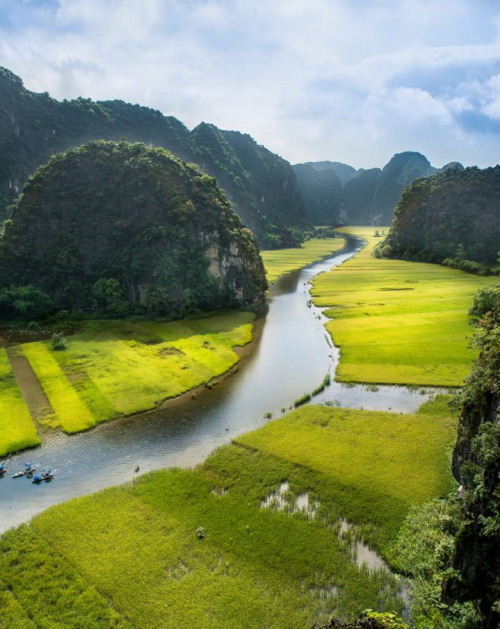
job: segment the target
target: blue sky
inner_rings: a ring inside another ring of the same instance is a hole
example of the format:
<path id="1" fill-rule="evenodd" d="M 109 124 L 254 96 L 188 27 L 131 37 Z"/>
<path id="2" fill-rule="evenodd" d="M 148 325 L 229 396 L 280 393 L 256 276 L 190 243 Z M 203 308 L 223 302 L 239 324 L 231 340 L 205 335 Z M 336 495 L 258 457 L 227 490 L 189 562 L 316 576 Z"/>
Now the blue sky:
<path id="1" fill-rule="evenodd" d="M 436 167 L 452 161 L 484 167 L 500 162 L 500 0 L 195 0 L 0 0 L 0 63 L 20 76 L 30 90 L 47 91 L 58 99 L 82 96 L 103 100 L 116 98 L 153 107 L 178 118 L 191 128 L 203 121 L 249 133 L 259 142 L 294 163 L 328 159 L 366 168 L 384 165 L 394 153 L 409 150 L 422 151 Z"/>

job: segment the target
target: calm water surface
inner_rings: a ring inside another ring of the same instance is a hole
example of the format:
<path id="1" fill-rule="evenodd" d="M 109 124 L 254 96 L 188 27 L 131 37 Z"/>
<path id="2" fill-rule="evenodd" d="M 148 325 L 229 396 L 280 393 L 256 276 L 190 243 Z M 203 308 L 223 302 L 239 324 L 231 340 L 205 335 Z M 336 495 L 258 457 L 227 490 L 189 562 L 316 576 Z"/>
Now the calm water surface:
<path id="1" fill-rule="evenodd" d="M 41 510 L 70 498 L 129 480 L 135 476 L 134 469 L 139 464 L 141 473 L 167 466 L 188 467 L 200 462 L 216 447 L 247 431 L 258 428 L 268 421 L 264 416 L 270 412 L 275 419 L 299 397 L 317 387 L 327 373 L 333 375 L 339 352 L 331 346 L 323 325 L 325 319 L 318 308 L 309 307 L 308 282 L 316 275 L 342 263 L 360 248 L 360 241 L 351 239 L 344 250 L 323 261 L 287 276 L 274 285 L 270 291 L 268 312 L 258 324 L 263 329 L 250 356 L 241 361 L 239 371 L 222 383 L 191 400 L 174 401 L 166 408 L 151 414 L 103 424 L 90 432 L 70 437 L 56 432 L 49 434 L 40 448 L 11 457 L 6 460 L 10 473 L 22 468 L 25 460 L 58 470 L 54 482 L 34 485 L 26 478 L 11 479 L 10 475 L 0 480 L 0 532 L 25 521 Z M 348 387 L 333 382 L 322 394 L 314 398 L 315 403 L 329 402 L 342 407 L 409 412 L 417 409 L 429 396 L 403 387 L 382 386 L 375 392 L 363 386 Z"/>

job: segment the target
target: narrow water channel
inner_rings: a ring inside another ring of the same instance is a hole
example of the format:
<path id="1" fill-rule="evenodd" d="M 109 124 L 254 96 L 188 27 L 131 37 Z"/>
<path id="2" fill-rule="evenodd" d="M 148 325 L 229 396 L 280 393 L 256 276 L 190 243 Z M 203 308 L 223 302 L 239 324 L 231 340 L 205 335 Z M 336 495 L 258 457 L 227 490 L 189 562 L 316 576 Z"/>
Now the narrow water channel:
<path id="1" fill-rule="evenodd" d="M 351 238 L 345 249 L 322 261 L 281 279 L 270 289 L 268 313 L 256 324 L 261 330 L 248 357 L 242 360 L 238 372 L 223 382 L 193 399 L 174 401 L 165 408 L 153 413 L 103 424 L 90 432 L 69 437 L 57 432 L 51 433 L 40 448 L 10 457 L 6 461 L 11 472 L 21 469 L 25 460 L 56 469 L 57 475 L 53 482 L 34 485 L 26 478 L 13 479 L 9 476 L 0 479 L 0 533 L 23 522 L 49 506 L 80 495 L 129 480 L 135 476 L 134 468 L 139 465 L 141 473 L 163 467 L 175 466 L 188 467 L 201 462 L 214 448 L 229 441 L 237 435 L 259 427 L 269 420 L 268 413 L 274 418 L 282 415 L 282 409 L 291 407 L 297 398 L 317 387 L 328 372 L 333 376 L 339 352 L 332 347 L 323 327 L 324 318 L 319 309 L 309 306 L 308 282 L 316 275 L 342 263 L 361 248 L 361 241 Z M 343 407 L 412 412 L 429 397 L 408 388 L 382 386 L 375 392 L 363 386 L 348 387 L 335 382 L 313 401 L 319 403 L 329 402 Z"/>

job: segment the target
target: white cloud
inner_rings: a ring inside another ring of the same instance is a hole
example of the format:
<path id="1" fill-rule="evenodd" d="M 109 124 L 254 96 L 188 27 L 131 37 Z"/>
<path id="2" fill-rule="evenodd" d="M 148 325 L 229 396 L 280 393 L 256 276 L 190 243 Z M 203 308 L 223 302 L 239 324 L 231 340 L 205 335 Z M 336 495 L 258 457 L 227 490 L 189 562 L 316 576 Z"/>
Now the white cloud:
<path id="1" fill-rule="evenodd" d="M 496 136 L 461 126 L 461 115 L 477 113 L 495 120 L 500 119 L 500 91 L 496 78 L 500 71 L 500 9 L 487 0 L 277 0 L 270 4 L 253 0 L 50 0 L 41 2 L 0 0 L 0 46 L 0 63 L 20 75 L 31 90 L 48 91 L 57 98 L 84 96 L 99 99 L 119 98 L 157 108 L 192 127 L 203 120 L 252 134 L 259 141 L 294 162 L 316 159 L 335 159 L 366 167 L 381 165 L 396 151 L 420 150 L 439 166 L 440 161 L 458 160 L 483 165 L 496 162 Z"/>

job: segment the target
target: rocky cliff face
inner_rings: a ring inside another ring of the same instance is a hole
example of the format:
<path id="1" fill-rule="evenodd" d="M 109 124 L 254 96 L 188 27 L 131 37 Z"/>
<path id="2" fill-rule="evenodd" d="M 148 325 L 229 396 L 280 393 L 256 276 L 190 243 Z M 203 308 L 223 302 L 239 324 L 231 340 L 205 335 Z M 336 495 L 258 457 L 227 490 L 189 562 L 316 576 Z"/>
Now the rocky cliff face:
<path id="1" fill-rule="evenodd" d="M 308 224 L 294 174 L 289 163 L 258 144 L 248 135 L 218 129 L 212 125 L 202 124 L 191 132 L 178 120 L 151 109 L 118 101 L 95 102 L 83 98 L 60 102 L 46 94 L 37 94 L 25 89 L 20 78 L 0 67 L 0 220 L 8 215 L 7 206 L 21 190 L 29 175 L 54 154 L 96 139 L 118 140 L 124 137 L 133 142 L 138 141 L 167 148 L 182 159 L 199 164 L 206 173 L 217 178 L 234 204 L 235 210 L 263 244 L 285 246 L 295 244 Z"/>
<path id="2" fill-rule="evenodd" d="M 397 207 L 393 225 L 387 241 L 391 247 L 395 256 L 411 257 L 440 262 L 444 259 L 458 256 L 464 259 L 490 265 L 495 265 L 500 241 L 500 166 L 482 170 L 475 168 L 449 168 L 431 177 L 416 181 L 405 190 Z"/>
<path id="3" fill-rule="evenodd" d="M 482 626 L 488 629 L 496 629 L 500 623 L 500 610 L 497 605 L 500 597 L 500 379 L 500 286 L 492 289 L 484 289 L 478 293 L 472 312 L 477 319 L 478 327 L 476 342 L 480 349 L 480 355 L 465 386 L 457 440 L 453 455 L 453 473 L 461 485 L 462 523 L 456 538 L 453 566 L 457 574 L 446 581 L 443 592 L 445 602 L 452 603 L 456 600 L 473 602 L 477 607 L 483 620 Z"/>
<path id="4" fill-rule="evenodd" d="M 144 145 L 98 141 L 56 156 L 33 175 L 16 203 L 0 244 L 0 275 L 3 285 L 32 285 L 49 294 L 56 308 L 94 310 L 105 292 L 111 290 L 110 279 L 119 284 L 116 296 L 127 312 L 143 312 L 173 316 L 199 309 L 211 309 L 255 302 L 262 297 L 266 286 L 263 266 L 250 231 L 245 229 L 212 178 L 176 159 L 164 149 L 149 149 Z"/>

